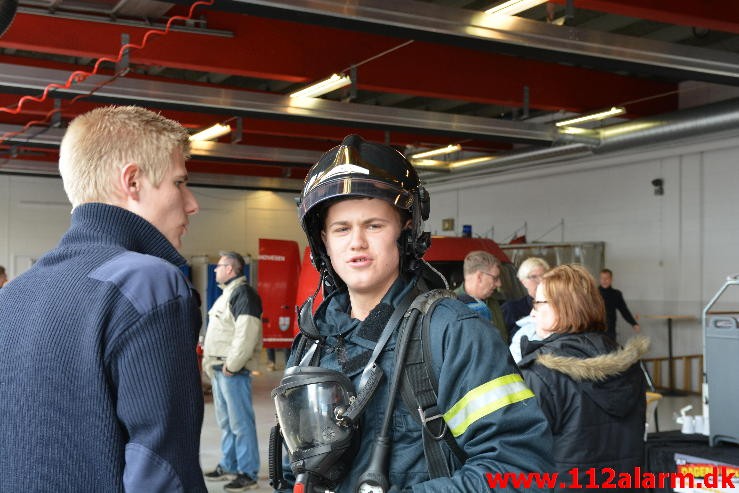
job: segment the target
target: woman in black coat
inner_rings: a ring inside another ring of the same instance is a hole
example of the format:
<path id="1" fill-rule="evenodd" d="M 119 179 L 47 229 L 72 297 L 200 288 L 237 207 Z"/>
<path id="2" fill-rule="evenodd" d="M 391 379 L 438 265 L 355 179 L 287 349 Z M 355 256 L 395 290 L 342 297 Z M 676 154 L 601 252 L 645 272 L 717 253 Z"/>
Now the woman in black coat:
<path id="1" fill-rule="evenodd" d="M 572 264 L 557 267 L 544 275 L 537 288 L 532 313 L 541 341 L 523 341 L 523 358 L 519 363 L 524 377 L 548 419 L 554 436 L 554 461 L 560 475 L 559 484 L 573 485 L 574 475 L 582 488 L 597 484 L 602 486 L 608 481 L 614 486 L 643 463 L 644 447 L 646 382 L 639 363 L 640 356 L 648 349 L 648 340 L 642 337 L 632 339 L 623 349 L 607 335 L 603 302 L 593 278 L 583 266 Z"/>

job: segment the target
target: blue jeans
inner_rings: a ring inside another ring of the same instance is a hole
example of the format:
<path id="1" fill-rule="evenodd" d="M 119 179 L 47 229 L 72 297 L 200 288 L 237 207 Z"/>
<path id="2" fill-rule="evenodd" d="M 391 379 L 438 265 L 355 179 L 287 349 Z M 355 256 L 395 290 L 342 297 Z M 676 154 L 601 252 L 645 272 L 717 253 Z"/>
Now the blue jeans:
<path id="1" fill-rule="evenodd" d="M 225 471 L 244 473 L 256 479 L 259 471 L 260 461 L 251 391 L 251 378 L 249 372 L 245 371 L 228 377 L 219 370 L 215 372 L 212 384 L 216 420 L 222 432 L 221 447 L 223 455 L 220 464 Z"/>

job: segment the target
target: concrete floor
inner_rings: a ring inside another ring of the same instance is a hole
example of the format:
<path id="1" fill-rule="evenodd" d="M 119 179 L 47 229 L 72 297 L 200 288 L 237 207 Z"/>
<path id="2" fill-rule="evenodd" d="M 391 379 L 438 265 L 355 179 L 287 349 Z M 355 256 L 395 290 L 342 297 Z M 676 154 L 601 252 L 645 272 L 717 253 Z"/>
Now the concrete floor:
<path id="1" fill-rule="evenodd" d="M 268 457 L 268 441 L 270 430 L 276 421 L 273 403 L 270 396 L 270 391 L 278 385 L 282 375 L 282 370 L 270 372 L 266 368 L 266 355 L 262 354 L 261 362 L 257 374 L 253 375 L 253 400 L 255 409 L 260 455 L 262 461 L 258 481 L 258 488 L 250 491 L 264 493 L 274 491 L 269 486 L 267 461 Z M 220 458 L 220 432 L 215 421 L 213 405 L 210 396 L 206 396 L 204 423 L 201 435 L 201 467 L 206 471 L 212 470 L 217 464 Z M 701 414 L 700 396 L 690 395 L 681 397 L 665 396 L 660 402 L 657 411 L 659 430 L 664 431 L 679 429 L 680 425 L 675 422 L 674 415 L 683 407 L 689 404 L 694 408 L 687 413 L 691 415 Z M 205 482 L 210 493 L 222 493 L 224 482 Z M 277 354 L 278 368 L 284 368 L 284 361 L 281 354 Z"/>
<path id="2" fill-rule="evenodd" d="M 252 389 L 256 420 L 258 440 L 261 462 L 258 481 L 258 488 L 249 491 L 260 493 L 273 491 L 269 485 L 268 454 L 268 443 L 270 430 L 276 422 L 274 407 L 270 395 L 271 390 L 279 385 L 282 375 L 282 371 L 267 371 L 266 366 L 266 354 L 263 353 L 260 363 L 260 367 L 252 376 Z M 210 471 L 217 465 L 221 457 L 220 446 L 220 431 L 217 425 L 211 395 L 206 395 L 204 421 L 201 436 L 201 466 L 204 471 Z M 224 482 L 205 482 L 209 493 L 223 493 Z M 284 368 L 284 361 L 281 354 L 277 355 L 278 368 Z"/>

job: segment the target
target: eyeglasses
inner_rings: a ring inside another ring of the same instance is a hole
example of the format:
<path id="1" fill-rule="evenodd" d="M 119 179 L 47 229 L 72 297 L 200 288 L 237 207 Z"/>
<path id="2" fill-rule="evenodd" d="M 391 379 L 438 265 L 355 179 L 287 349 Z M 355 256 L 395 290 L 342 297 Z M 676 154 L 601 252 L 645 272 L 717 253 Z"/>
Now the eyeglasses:
<path id="1" fill-rule="evenodd" d="M 534 310 L 536 310 L 538 309 L 537 305 L 542 304 L 546 304 L 549 302 L 546 300 L 534 300 L 533 302 L 533 306 Z"/>
<path id="2" fill-rule="evenodd" d="M 489 276 L 493 279 L 493 282 L 497 282 L 500 280 L 500 276 L 497 276 L 490 273 L 484 271 L 480 271 L 480 272 Z"/>
<path id="3" fill-rule="evenodd" d="M 222 263 L 224 264 L 216 264 L 215 267 L 216 268 L 229 266 L 229 264 Z"/>
<path id="4" fill-rule="evenodd" d="M 539 275 L 531 275 L 527 276 L 527 279 L 530 280 L 538 282 L 541 280 L 541 276 Z"/>

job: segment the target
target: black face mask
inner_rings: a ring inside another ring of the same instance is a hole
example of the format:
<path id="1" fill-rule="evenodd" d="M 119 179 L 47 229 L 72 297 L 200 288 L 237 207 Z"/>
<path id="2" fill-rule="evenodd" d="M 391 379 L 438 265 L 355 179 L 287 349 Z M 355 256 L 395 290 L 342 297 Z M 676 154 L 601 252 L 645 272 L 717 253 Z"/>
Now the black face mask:
<path id="1" fill-rule="evenodd" d="M 290 453 L 291 468 L 296 475 L 306 474 L 319 479 L 328 488 L 332 488 L 345 474 L 351 455 L 347 453 L 354 448 L 357 425 L 345 418 L 344 414 L 356 397 L 351 381 L 342 373 L 318 367 L 306 366 L 295 366 L 286 371 L 279 387 L 273 390 L 271 395 L 274 400 L 282 435 Z"/>

